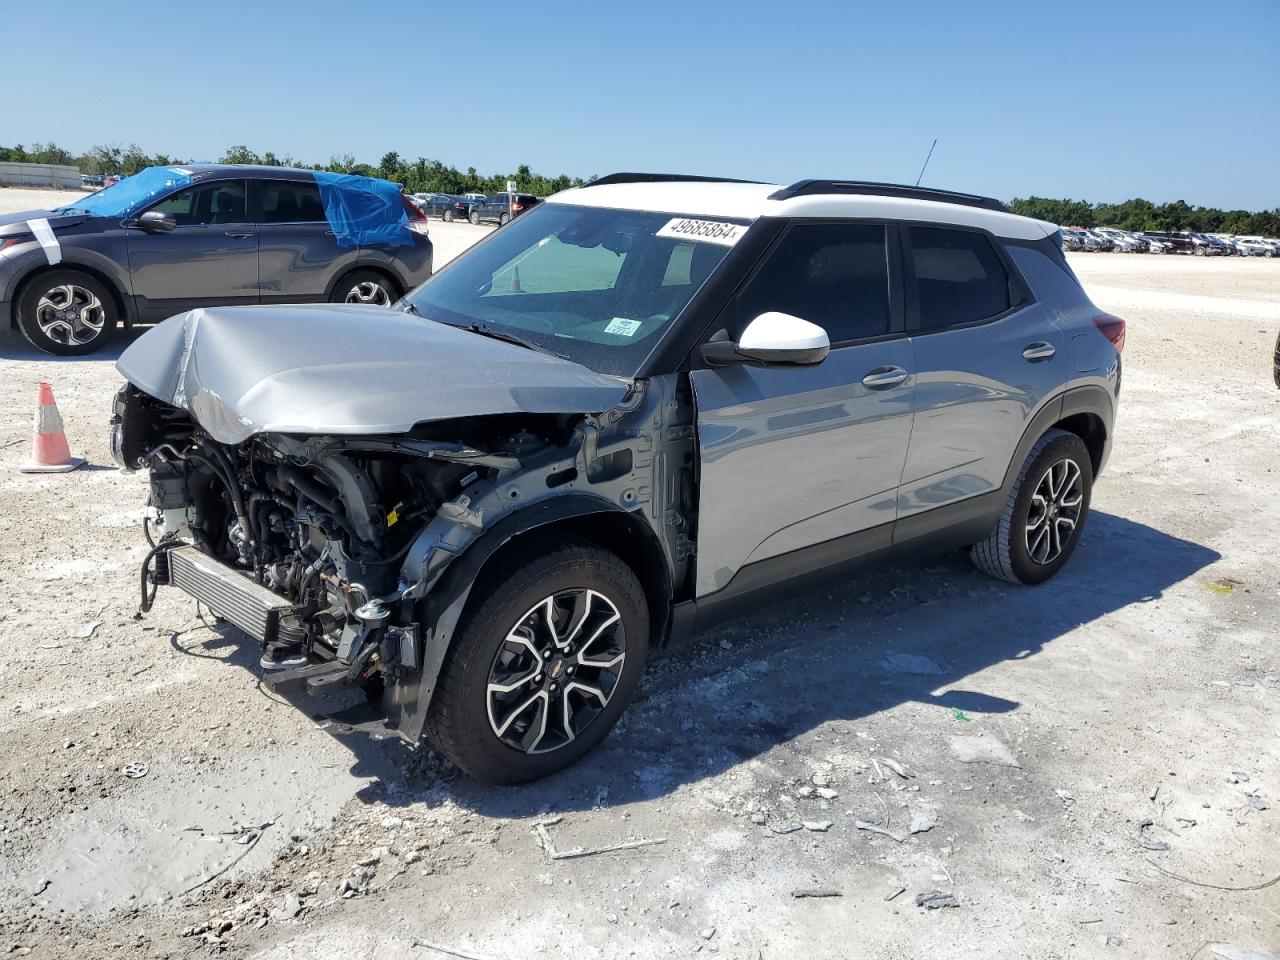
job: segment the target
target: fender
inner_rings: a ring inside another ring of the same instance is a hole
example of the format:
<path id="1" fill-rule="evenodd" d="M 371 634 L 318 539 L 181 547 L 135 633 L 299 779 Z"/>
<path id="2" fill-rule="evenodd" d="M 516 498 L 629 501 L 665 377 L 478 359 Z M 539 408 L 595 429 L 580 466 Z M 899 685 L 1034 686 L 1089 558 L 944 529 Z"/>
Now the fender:
<path id="1" fill-rule="evenodd" d="M 1002 509 L 1012 489 L 1022 465 L 1034 444 L 1053 425 L 1070 416 L 1081 414 L 1094 414 L 1100 418 L 1106 431 L 1106 441 L 1103 460 L 1109 447 L 1114 419 L 1114 401 L 1110 393 L 1103 387 L 1097 384 L 1088 384 L 1067 389 L 1048 400 L 1033 417 L 1020 440 L 1006 473 L 1000 492 L 999 503 Z"/>
<path id="2" fill-rule="evenodd" d="M 112 259 L 97 252 L 74 244 L 76 236 L 65 237 L 61 237 L 62 259 L 56 266 L 50 266 L 42 248 L 35 244 L 32 249 L 9 259 L 0 273 L 0 284 L 7 276 L 7 285 L 0 289 L 0 303 L 12 301 L 13 305 L 8 321 L 10 328 L 16 328 L 17 293 L 31 276 L 45 269 L 82 269 L 102 280 L 114 292 L 123 325 L 127 327 L 137 322 L 129 276 Z"/>
<path id="3" fill-rule="evenodd" d="M 397 682 L 386 691 L 384 704 L 390 725 L 411 745 L 419 741 L 442 666 L 474 584 L 485 564 L 496 552 L 515 538 L 536 529 L 569 519 L 604 512 L 626 512 L 619 506 L 601 497 L 586 492 L 552 497 L 532 504 L 506 516 L 482 533 L 461 553 L 433 572 L 435 579 L 421 600 L 418 619 L 423 651 L 420 671 Z"/>

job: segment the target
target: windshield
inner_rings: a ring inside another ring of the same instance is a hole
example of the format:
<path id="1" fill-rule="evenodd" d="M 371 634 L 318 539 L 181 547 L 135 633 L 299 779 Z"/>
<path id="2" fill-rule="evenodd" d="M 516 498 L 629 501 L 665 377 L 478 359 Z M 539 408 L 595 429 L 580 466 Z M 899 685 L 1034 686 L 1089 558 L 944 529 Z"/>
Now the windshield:
<path id="1" fill-rule="evenodd" d="M 102 217 L 122 217 L 130 215 L 153 199 L 192 182 L 191 175 L 177 168 L 161 167 L 150 167 L 122 180 L 111 186 L 89 195 L 73 204 L 58 208 L 58 212 L 86 213 Z"/>
<path id="2" fill-rule="evenodd" d="M 476 326 L 513 337 L 607 375 L 632 376 L 689 300 L 745 231 L 744 221 L 690 219 L 669 214 L 592 208 L 547 202 L 521 215 L 404 299 L 425 318 L 457 326 Z"/>

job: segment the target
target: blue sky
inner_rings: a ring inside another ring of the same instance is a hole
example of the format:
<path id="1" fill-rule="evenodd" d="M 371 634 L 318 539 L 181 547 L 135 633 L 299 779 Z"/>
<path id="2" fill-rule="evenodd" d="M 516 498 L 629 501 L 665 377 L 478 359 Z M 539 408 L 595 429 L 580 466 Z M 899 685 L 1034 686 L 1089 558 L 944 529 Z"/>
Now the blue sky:
<path id="1" fill-rule="evenodd" d="M 1255 209 L 1280 207 L 1280 0 L 1117 2 L 696 2 L 571 3 L 542 0 L 521 3 L 333 2 L 184 4 L 49 1 L 5 4 L 1 18 L 0 144 L 53 141 L 72 150 L 112 141 L 195 159 L 215 159 L 234 142 L 314 162 L 346 152 L 373 163 L 387 150 L 500 173 L 526 162 L 537 171 L 585 176 L 623 170 L 706 173 L 788 182 L 812 175 L 913 182 L 933 137 L 940 139 L 924 183 L 1009 198 L 1033 193 L 1096 200 L 1147 199 Z"/>

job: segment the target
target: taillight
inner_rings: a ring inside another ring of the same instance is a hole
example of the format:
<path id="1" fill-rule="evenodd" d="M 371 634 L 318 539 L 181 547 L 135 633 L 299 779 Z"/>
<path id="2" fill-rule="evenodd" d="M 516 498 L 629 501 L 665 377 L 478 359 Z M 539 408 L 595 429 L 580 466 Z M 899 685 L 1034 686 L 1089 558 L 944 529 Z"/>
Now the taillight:
<path id="1" fill-rule="evenodd" d="M 1098 330 L 1114 345 L 1118 352 L 1122 352 L 1124 347 L 1126 334 L 1126 322 L 1122 319 L 1110 314 L 1102 314 L 1095 317 L 1093 321 Z"/>
<path id="2" fill-rule="evenodd" d="M 428 219 L 424 211 L 420 208 L 406 195 L 402 194 L 402 202 L 405 209 L 408 221 L 407 225 L 409 230 L 424 236 L 429 236 Z"/>
<path id="3" fill-rule="evenodd" d="M 524 208 L 522 204 L 518 203 L 513 203 L 513 212 L 517 213 L 522 211 Z"/>

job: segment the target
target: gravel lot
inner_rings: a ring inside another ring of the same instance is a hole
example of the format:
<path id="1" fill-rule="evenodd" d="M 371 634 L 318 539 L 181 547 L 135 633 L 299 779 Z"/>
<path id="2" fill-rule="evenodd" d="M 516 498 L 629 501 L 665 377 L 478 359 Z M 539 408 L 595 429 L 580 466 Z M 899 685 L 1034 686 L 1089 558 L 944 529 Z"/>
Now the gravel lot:
<path id="1" fill-rule="evenodd" d="M 1271 350 L 1280 326 L 1280 264 L 1270 260 L 1073 254 L 1072 261 L 1097 303 L 1130 321 L 1117 443 L 1080 548 L 1064 573 L 1041 589 L 1014 588 L 983 578 L 959 554 L 883 570 L 735 623 L 652 665 L 640 698 L 605 745 L 573 770 L 524 789 L 489 790 L 459 778 L 428 753 L 344 733 L 314 701 L 283 702 L 256 684 L 256 651 L 231 629 L 204 625 L 176 591 L 163 591 L 151 615 L 135 619 L 144 481 L 111 468 L 104 425 L 118 380 L 109 355 L 66 361 L 31 352 L 18 335 L 0 331 L 0 777 L 0 949 L 40 957 L 242 957 L 307 960 L 442 956 L 413 938 L 486 957 L 687 957 L 699 951 L 729 958 L 1210 957 L 1213 942 L 1280 952 L 1280 884 L 1250 890 L 1280 875 L 1280 658 L 1276 644 L 1280 479 L 1275 472 L 1280 394 L 1270 381 Z M 21 475 L 37 380 L 52 381 L 72 445 L 91 466 L 62 477 Z M 666 842 L 620 853 L 551 860 L 534 827 L 543 821 L 558 851 L 653 837 Z M 480 228 L 432 223 L 439 264 L 484 234 Z M 0 211 L 48 203 L 44 192 L 0 190 Z M 921 909 L 917 894 L 953 893 L 957 908 Z"/>

